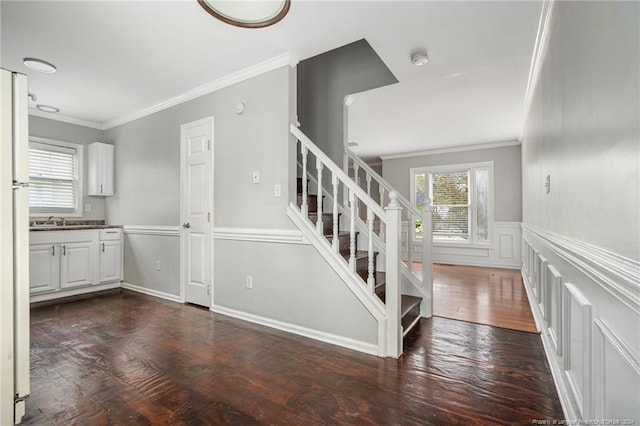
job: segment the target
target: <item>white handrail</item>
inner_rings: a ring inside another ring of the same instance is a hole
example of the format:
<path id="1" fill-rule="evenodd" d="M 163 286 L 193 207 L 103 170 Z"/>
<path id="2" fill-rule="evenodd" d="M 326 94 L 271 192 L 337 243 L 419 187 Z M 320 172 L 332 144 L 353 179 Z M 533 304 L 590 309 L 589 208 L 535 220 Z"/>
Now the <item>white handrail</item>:
<path id="1" fill-rule="evenodd" d="M 386 214 L 382 207 L 381 207 L 360 187 L 339 167 L 318 147 L 305 135 L 295 126 L 291 123 L 290 128 L 290 132 L 312 152 L 316 158 L 320 160 L 325 166 L 327 168 L 339 178 L 345 186 L 370 208 L 371 208 L 374 214 L 384 222 L 386 222 Z"/>
<path id="2" fill-rule="evenodd" d="M 345 147 L 345 152 L 349 158 L 351 158 L 358 166 L 366 171 L 368 176 L 372 177 L 377 181 L 379 185 L 383 186 L 386 189 L 387 193 L 396 189 L 389 183 L 366 163 L 349 149 Z M 405 198 L 402 194 L 398 193 L 398 200 L 402 206 L 415 215 L 421 218 L 422 214 L 410 201 Z M 381 204 L 383 201 L 381 199 Z"/>

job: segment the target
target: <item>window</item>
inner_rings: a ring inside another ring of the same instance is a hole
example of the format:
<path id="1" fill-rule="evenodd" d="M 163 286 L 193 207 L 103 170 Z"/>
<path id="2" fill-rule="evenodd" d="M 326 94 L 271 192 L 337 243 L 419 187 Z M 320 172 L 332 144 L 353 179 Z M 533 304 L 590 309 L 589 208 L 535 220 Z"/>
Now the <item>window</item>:
<path id="1" fill-rule="evenodd" d="M 29 203 L 31 216 L 57 215 L 64 216 L 81 216 L 82 195 L 82 146 L 70 143 L 31 137 L 29 145 L 29 156 L 30 198 Z"/>
<path id="2" fill-rule="evenodd" d="M 487 244 L 491 242 L 493 222 L 492 188 L 493 162 L 419 168 L 411 170 L 411 178 L 413 202 L 419 210 L 423 211 L 428 204 L 432 207 L 433 215 L 432 225 L 434 242 L 470 243 Z M 415 218 L 414 237 L 420 239 L 422 235 L 422 222 L 420 218 Z"/>

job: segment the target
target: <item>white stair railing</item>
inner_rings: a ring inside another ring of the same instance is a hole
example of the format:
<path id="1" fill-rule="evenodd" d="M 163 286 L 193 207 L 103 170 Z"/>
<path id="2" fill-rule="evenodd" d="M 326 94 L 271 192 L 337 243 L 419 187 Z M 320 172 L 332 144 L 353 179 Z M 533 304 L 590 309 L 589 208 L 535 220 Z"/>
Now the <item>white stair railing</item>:
<path id="1" fill-rule="evenodd" d="M 348 173 L 349 168 L 353 168 L 354 172 L 353 180 L 360 186 L 360 180 L 364 173 L 367 195 L 372 196 L 372 188 L 371 181 L 376 182 L 378 187 L 379 205 L 384 206 L 386 193 L 387 197 L 392 191 L 398 193 L 397 199 L 399 204 L 407 213 L 407 234 L 402 233 L 401 252 L 406 253 L 406 257 L 402 258 L 401 267 L 403 274 L 420 292 L 423 299 L 421 307 L 421 316 L 430 317 L 433 309 L 432 292 L 433 287 L 432 282 L 433 271 L 432 252 L 433 239 L 432 234 L 432 209 L 428 205 L 423 212 L 418 210 L 410 201 L 396 191 L 395 188 L 353 152 L 346 147 L 343 164 Z M 422 235 L 420 239 L 416 238 L 414 229 L 417 217 L 422 219 Z M 421 274 L 417 275 L 412 271 L 415 262 L 421 263 Z"/>
<path id="2" fill-rule="evenodd" d="M 361 283 L 371 303 L 379 306 L 382 302 L 375 293 L 376 257 L 374 250 L 374 239 L 380 239 L 380 235 L 375 235 L 374 223 L 377 219 L 386 228 L 385 239 L 385 300 L 384 305 L 386 324 L 380 324 L 379 330 L 384 330 L 383 336 L 379 334 L 378 346 L 385 348 L 384 355 L 396 358 L 402 354 L 401 299 L 400 278 L 401 256 L 400 252 L 402 207 L 397 200 L 398 193 L 394 191 L 389 194 L 390 201 L 388 206 L 382 206 L 374 200 L 346 173 L 294 125 L 290 125 L 290 132 L 295 136 L 302 172 L 302 182 L 300 207 L 291 203 L 290 207 L 303 222 L 307 230 L 313 233 L 314 241 L 333 253 L 336 262 L 348 271 L 353 281 Z M 366 273 L 364 278 L 357 273 L 358 263 L 356 224 L 359 208 L 362 204 L 366 210 L 366 250 L 358 250 L 366 253 Z M 339 216 L 340 207 L 339 202 L 341 193 L 347 202 L 349 247 L 347 259 L 340 253 L 339 233 L 340 235 Z M 313 176 L 317 184 L 317 208 L 315 212 L 309 212 L 309 200 L 308 177 Z M 331 206 L 323 219 L 322 190 L 331 194 Z M 330 173 L 331 190 L 323 188 L 323 178 L 325 173 Z M 311 154 L 315 159 L 315 165 L 309 158 Z M 332 221 L 325 226 L 324 219 Z M 310 220 L 315 215 L 315 224 Z"/>

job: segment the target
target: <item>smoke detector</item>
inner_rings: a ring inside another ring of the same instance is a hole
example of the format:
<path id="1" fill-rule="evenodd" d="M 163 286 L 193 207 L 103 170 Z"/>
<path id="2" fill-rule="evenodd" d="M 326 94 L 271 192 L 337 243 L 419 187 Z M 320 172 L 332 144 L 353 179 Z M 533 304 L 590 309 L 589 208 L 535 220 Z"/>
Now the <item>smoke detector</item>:
<path id="1" fill-rule="evenodd" d="M 426 52 L 418 52 L 411 55 L 411 61 L 414 66 L 422 66 L 426 64 L 429 60 L 429 58 Z"/>

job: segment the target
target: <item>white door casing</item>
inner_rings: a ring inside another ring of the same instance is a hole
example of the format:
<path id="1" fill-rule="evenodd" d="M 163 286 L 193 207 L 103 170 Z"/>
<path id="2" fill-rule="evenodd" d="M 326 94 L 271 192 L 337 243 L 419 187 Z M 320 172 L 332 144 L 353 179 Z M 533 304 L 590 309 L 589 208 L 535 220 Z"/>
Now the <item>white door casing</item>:
<path id="1" fill-rule="evenodd" d="M 181 244 L 181 297 L 186 302 L 208 307 L 212 305 L 213 295 L 212 286 L 213 270 L 213 243 L 212 239 L 213 215 L 213 116 L 204 119 L 181 125 Z"/>

